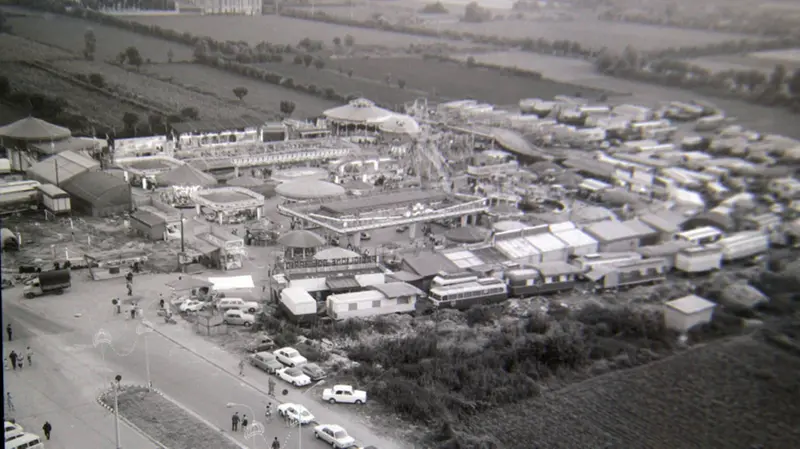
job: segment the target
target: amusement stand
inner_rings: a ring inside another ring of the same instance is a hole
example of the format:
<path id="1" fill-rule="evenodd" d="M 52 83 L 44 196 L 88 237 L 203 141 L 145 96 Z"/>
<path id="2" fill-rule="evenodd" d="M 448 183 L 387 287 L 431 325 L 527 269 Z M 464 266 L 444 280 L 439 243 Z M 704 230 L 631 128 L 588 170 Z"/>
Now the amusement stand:
<path id="1" fill-rule="evenodd" d="M 227 271 L 242 268 L 244 257 L 246 253 L 244 246 L 244 239 L 218 227 L 212 227 L 208 233 L 204 233 L 197 235 L 199 245 L 201 250 L 204 254 L 203 260 L 204 264 Z"/>
<path id="2" fill-rule="evenodd" d="M 191 192 L 191 199 L 195 203 L 198 214 L 204 214 L 208 220 L 224 224 L 240 223 L 251 220 L 257 220 L 262 217 L 265 197 L 248 189 L 237 187 L 221 187 L 212 189 L 201 189 Z"/>

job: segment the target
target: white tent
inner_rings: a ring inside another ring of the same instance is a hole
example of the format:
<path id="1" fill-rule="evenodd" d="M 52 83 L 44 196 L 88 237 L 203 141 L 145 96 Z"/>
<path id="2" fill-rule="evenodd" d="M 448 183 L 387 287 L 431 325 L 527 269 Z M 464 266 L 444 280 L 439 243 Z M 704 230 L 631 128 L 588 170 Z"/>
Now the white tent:
<path id="1" fill-rule="evenodd" d="M 242 290 L 255 288 L 255 285 L 252 276 L 248 275 L 243 276 L 217 277 L 211 277 L 207 280 L 213 284 L 213 289 L 218 291 Z"/>

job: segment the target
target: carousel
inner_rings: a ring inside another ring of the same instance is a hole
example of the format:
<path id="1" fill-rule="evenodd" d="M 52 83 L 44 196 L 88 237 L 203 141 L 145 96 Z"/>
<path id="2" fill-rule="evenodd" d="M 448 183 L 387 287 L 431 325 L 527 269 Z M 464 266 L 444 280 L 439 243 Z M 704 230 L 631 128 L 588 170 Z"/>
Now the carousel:
<path id="1" fill-rule="evenodd" d="M 191 199 L 195 203 L 198 214 L 202 214 L 208 221 L 224 224 L 238 224 L 262 218 L 265 199 L 263 195 L 242 187 L 219 187 L 210 189 L 200 189 L 191 192 Z"/>
<path id="2" fill-rule="evenodd" d="M 326 245 L 325 239 L 317 234 L 307 230 L 294 230 L 283 235 L 278 238 L 277 243 L 284 247 L 284 256 L 286 260 L 297 259 L 304 259 L 312 256 L 316 253 L 318 248 Z"/>
<path id="3" fill-rule="evenodd" d="M 372 101 L 363 98 L 359 98 L 351 101 L 346 105 L 341 106 L 327 110 L 323 113 L 330 125 L 334 134 L 348 136 L 376 136 L 382 123 L 395 115 L 393 112 L 376 106 Z"/>

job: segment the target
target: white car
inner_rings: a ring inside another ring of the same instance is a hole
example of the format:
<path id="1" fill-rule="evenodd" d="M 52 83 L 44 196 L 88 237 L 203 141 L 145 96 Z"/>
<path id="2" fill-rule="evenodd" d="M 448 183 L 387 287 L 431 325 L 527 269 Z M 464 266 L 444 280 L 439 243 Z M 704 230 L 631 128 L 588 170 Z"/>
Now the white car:
<path id="1" fill-rule="evenodd" d="M 360 390 L 355 390 L 352 386 L 346 385 L 334 385 L 333 388 L 327 388 L 323 390 L 322 399 L 332 404 L 339 403 L 364 404 L 367 400 L 367 392 Z"/>
<path id="2" fill-rule="evenodd" d="M 305 386 L 311 384 L 311 379 L 298 368 L 296 367 L 286 367 L 288 368 L 283 368 L 276 371 L 277 376 L 287 382 L 297 387 Z"/>
<path id="3" fill-rule="evenodd" d="M 273 352 L 280 362 L 290 367 L 296 367 L 307 363 L 307 359 L 300 354 L 296 349 L 289 347 L 284 347 Z"/>
<path id="4" fill-rule="evenodd" d="M 290 403 L 285 403 L 278 406 L 277 409 L 279 416 L 297 421 L 301 424 L 308 424 L 314 421 L 315 417 L 302 405 Z"/>
<path id="5" fill-rule="evenodd" d="M 209 304 L 207 302 L 191 299 L 182 303 L 179 307 L 180 312 L 198 312 L 206 308 Z"/>
<path id="6" fill-rule="evenodd" d="M 349 435 L 344 428 L 338 425 L 325 424 L 323 425 L 319 425 L 314 428 L 314 433 L 315 437 L 326 442 L 336 449 L 344 449 L 351 448 L 355 443 L 355 439 Z"/>
<path id="7" fill-rule="evenodd" d="M 255 322 L 255 316 L 244 312 L 240 310 L 227 310 L 223 317 L 223 323 L 227 325 L 242 325 L 246 327 L 252 326 Z"/>
<path id="8" fill-rule="evenodd" d="M 5 443 L 11 440 L 21 436 L 25 433 L 23 427 L 18 424 L 7 421 L 4 421 L 4 427 Z"/>
<path id="9" fill-rule="evenodd" d="M 240 298 L 226 298 L 220 298 L 217 304 L 218 309 L 223 311 L 232 310 L 239 310 L 244 311 L 250 313 L 254 313 L 261 309 L 261 305 L 257 302 L 253 301 L 246 301 Z"/>

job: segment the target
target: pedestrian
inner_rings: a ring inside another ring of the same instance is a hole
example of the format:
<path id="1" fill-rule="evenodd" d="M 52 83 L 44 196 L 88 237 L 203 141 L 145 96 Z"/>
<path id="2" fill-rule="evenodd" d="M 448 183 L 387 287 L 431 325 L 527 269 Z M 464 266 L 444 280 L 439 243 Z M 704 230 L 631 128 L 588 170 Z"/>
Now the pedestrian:
<path id="1" fill-rule="evenodd" d="M 161 296 L 159 302 L 160 309 L 165 309 L 165 301 L 163 297 L 164 296 Z"/>
<path id="2" fill-rule="evenodd" d="M 7 408 L 12 411 L 16 410 L 15 409 L 12 396 L 10 392 L 7 392 L 6 399 Z"/>
<path id="3" fill-rule="evenodd" d="M 270 377 L 268 380 L 268 393 L 269 395 L 274 397 L 275 381 Z"/>
<path id="4" fill-rule="evenodd" d="M 9 355 L 9 359 L 11 360 L 12 368 L 14 370 L 16 370 L 17 367 L 18 355 L 13 349 Z"/>
<path id="5" fill-rule="evenodd" d="M 232 417 L 232 431 L 238 431 L 238 427 L 240 419 L 238 412 L 235 412 Z"/>
<path id="6" fill-rule="evenodd" d="M 247 414 L 243 415 L 241 423 L 242 429 L 242 430 L 246 435 L 247 430 L 248 422 Z"/>
<path id="7" fill-rule="evenodd" d="M 126 287 L 128 292 L 128 296 L 132 296 L 132 283 L 130 282 L 126 282 Z"/>
<path id="8" fill-rule="evenodd" d="M 47 421 L 43 425 L 42 429 L 45 436 L 47 440 L 50 440 L 50 436 L 52 429 L 52 428 L 51 424 Z"/>
<path id="9" fill-rule="evenodd" d="M 8 341 L 13 341 L 12 332 L 12 327 L 10 323 L 9 323 L 6 328 L 7 335 L 8 337 Z"/>
<path id="10" fill-rule="evenodd" d="M 132 272 L 129 271 L 126 275 L 125 278 L 127 282 L 128 283 L 132 284 L 133 282 L 133 276 Z"/>
<path id="11" fill-rule="evenodd" d="M 238 365 L 239 369 L 239 374 L 240 376 L 244 376 L 244 368 L 245 366 L 244 359 L 241 359 Z"/>
<path id="12" fill-rule="evenodd" d="M 32 366 L 32 358 L 33 354 L 32 350 L 29 345 L 26 350 L 26 356 L 28 363 L 29 366 Z"/>
<path id="13" fill-rule="evenodd" d="M 271 449 L 280 449 L 280 444 L 276 436 L 274 439 L 271 445 Z"/>
<path id="14" fill-rule="evenodd" d="M 130 311 L 130 316 L 132 320 L 135 319 L 136 315 L 136 305 L 134 304 L 132 304 Z"/>

